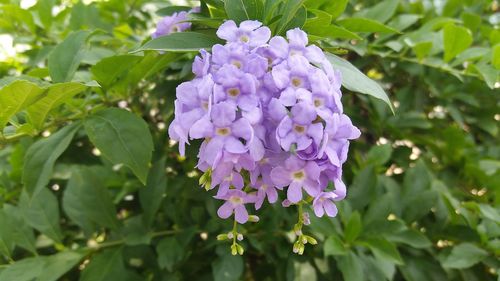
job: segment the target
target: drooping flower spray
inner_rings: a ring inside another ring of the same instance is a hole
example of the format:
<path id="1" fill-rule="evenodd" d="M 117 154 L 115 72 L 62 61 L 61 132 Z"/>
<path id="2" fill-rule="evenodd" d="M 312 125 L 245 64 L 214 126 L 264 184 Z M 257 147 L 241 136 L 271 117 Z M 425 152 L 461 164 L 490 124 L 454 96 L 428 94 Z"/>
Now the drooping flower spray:
<path id="1" fill-rule="evenodd" d="M 285 37 L 276 36 L 271 38 L 271 30 L 257 21 L 244 21 L 238 26 L 232 21 L 227 21 L 218 28 L 217 36 L 227 41 L 225 45 L 214 45 L 210 53 L 202 49 L 193 64 L 194 79 L 179 85 L 176 92 L 175 117 L 169 128 L 170 139 L 178 141 L 180 153 L 184 155 L 186 145 L 192 139 L 203 139 L 198 156 L 198 168 L 204 172 L 199 183 L 208 190 L 216 189 L 215 198 L 224 201 L 216 213 L 223 219 L 234 217 L 234 229 L 227 234 L 218 235 L 220 240 L 232 239 L 232 254 L 243 254 L 243 249 L 237 241 L 243 239 L 242 234 L 237 232 L 237 225 L 259 220 L 256 215 L 248 215 L 251 205 L 258 211 L 265 202 L 276 203 L 283 192 L 287 198 L 281 203 L 285 208 L 295 204 L 299 210 L 299 220 L 293 229 L 298 236 L 292 251 L 302 254 L 306 243 L 316 244 L 315 239 L 302 233 L 302 226 L 309 224 L 309 214 L 303 211 L 303 205 L 312 204 L 315 216 L 321 217 L 325 214 L 332 217 L 338 213 L 334 203 L 346 197 L 346 187 L 342 180 L 342 165 L 347 159 L 349 141 L 360 137 L 360 132 L 343 112 L 341 100 L 341 75 L 331 65 L 320 48 L 314 45 L 308 45 L 307 34 L 299 29 L 288 30 Z"/>

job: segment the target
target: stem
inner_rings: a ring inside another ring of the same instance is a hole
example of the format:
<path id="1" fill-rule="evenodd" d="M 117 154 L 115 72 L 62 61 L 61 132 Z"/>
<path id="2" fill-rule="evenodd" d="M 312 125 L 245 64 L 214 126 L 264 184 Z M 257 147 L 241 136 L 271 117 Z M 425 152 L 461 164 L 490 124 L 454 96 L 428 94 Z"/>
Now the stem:
<path id="1" fill-rule="evenodd" d="M 237 241 L 237 222 L 235 217 L 233 224 L 233 230 L 232 228 L 233 237 L 233 244 L 232 244 L 235 248 L 236 243 L 237 245 L 236 239 Z"/>

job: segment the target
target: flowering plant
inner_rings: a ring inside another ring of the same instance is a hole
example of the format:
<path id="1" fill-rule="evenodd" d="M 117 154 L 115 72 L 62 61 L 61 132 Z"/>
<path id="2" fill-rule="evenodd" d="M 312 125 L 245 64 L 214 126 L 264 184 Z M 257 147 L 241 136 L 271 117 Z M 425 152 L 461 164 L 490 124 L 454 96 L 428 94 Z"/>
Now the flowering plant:
<path id="1" fill-rule="evenodd" d="M 175 117 L 169 128 L 169 136 L 178 142 L 181 155 L 185 154 L 185 146 L 192 139 L 203 139 L 198 155 L 198 169 L 204 172 L 199 183 L 208 190 L 217 189 L 215 198 L 226 201 L 217 210 L 218 217 L 226 219 L 234 215 L 235 222 L 243 224 L 249 221 L 258 221 L 258 216 L 248 214 L 247 205 L 253 205 L 257 211 L 266 199 L 270 203 L 277 203 L 279 193 L 286 193 L 286 199 L 282 201 L 282 206 L 300 205 L 299 221 L 294 230 L 298 238 L 293 248 L 294 252 L 303 253 L 305 242 L 315 243 L 314 238 L 302 234 L 302 224 L 309 224 L 308 213 L 302 213 L 302 204 L 312 204 L 316 216 L 334 216 L 338 213 L 334 202 L 344 199 L 346 195 L 346 187 L 342 180 L 342 165 L 347 159 L 349 141 L 360 137 L 360 132 L 343 112 L 341 100 L 341 75 L 332 66 L 318 46 L 308 44 L 307 33 L 297 28 L 287 31 L 286 38 L 278 36 L 271 37 L 271 30 L 257 21 L 243 21 L 239 26 L 230 20 L 223 23 L 217 31 L 217 36 L 227 41 L 224 45 L 218 44 L 212 47 L 211 53 L 201 50 L 192 67 L 195 78 L 179 85 L 176 90 Z M 232 252 L 241 254 L 243 250 L 235 238 L 243 236 L 237 232 L 236 225 L 228 235 L 219 236 L 220 239 L 233 238 Z"/>

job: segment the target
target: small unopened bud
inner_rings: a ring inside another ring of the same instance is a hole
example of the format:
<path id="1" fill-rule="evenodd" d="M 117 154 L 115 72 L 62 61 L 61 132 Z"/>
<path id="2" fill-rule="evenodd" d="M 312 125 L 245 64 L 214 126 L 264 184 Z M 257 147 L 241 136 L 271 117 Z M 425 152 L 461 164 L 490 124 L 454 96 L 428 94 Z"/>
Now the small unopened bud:
<path id="1" fill-rule="evenodd" d="M 293 230 L 295 234 L 299 236 L 302 235 L 302 230 L 301 232 L 302 225 L 300 223 L 296 223 L 298 224 L 295 224 Z"/>
<path id="2" fill-rule="evenodd" d="M 301 238 L 302 244 L 307 244 L 308 240 L 304 234 Z"/>
<path id="3" fill-rule="evenodd" d="M 305 235 L 305 237 L 310 244 L 315 245 L 318 243 L 316 239 L 310 236 Z"/>
<path id="4" fill-rule="evenodd" d="M 248 221 L 253 222 L 257 222 L 261 219 L 257 216 L 255 215 L 250 215 L 248 219 Z"/>
<path id="5" fill-rule="evenodd" d="M 244 251 L 244 250 L 242 246 L 238 244 L 236 244 L 238 253 L 239 255 L 243 255 Z"/>
<path id="6" fill-rule="evenodd" d="M 239 233 L 237 236 L 237 240 L 240 241 L 244 240 L 243 239 L 243 235 Z"/>
<path id="7" fill-rule="evenodd" d="M 305 249 L 304 245 L 301 244 L 299 248 L 298 254 L 301 255 L 303 254 Z"/>
<path id="8" fill-rule="evenodd" d="M 228 232 L 227 234 L 227 238 L 232 239 L 233 239 L 234 236 L 232 232 Z"/>
<path id="9" fill-rule="evenodd" d="M 234 245 L 231 245 L 231 253 L 232 255 L 236 255 L 238 254 L 238 250 L 236 244 L 232 244 Z"/>
<path id="10" fill-rule="evenodd" d="M 229 238 L 227 234 L 218 234 L 220 235 L 216 235 L 218 236 L 216 237 L 218 241 L 228 240 L 227 239 Z"/>
<path id="11" fill-rule="evenodd" d="M 305 212 L 304 212 L 302 216 L 303 221 L 304 225 L 310 225 L 311 221 L 310 223 L 310 218 L 309 213 Z"/>

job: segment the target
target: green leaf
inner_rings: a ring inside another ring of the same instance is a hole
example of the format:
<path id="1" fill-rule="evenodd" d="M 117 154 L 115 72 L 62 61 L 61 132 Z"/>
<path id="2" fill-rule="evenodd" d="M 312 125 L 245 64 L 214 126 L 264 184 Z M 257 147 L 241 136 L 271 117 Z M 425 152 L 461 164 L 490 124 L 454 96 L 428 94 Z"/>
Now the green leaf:
<path id="1" fill-rule="evenodd" d="M 37 194 L 41 190 L 49 183 L 55 162 L 59 157 L 67 148 L 72 140 L 76 132 L 80 127 L 82 123 L 74 123 L 61 129 L 47 138 L 42 139 L 30 146 L 25 156 L 22 181 L 23 181 L 26 191 L 31 195 Z"/>
<path id="2" fill-rule="evenodd" d="M 222 41 L 214 36 L 207 35 L 202 33 L 192 32 L 181 32 L 177 33 L 173 33 L 169 35 L 156 38 L 149 41 L 138 49 L 132 52 L 136 52 L 148 50 L 164 51 L 177 52 L 197 52 L 201 49 L 211 49 L 212 46 L 219 43 L 222 43 Z"/>
<path id="3" fill-rule="evenodd" d="M 481 213 L 484 217 L 488 218 L 493 221 L 500 222 L 500 210 L 493 207 L 489 205 L 485 204 L 478 204 L 479 209 Z"/>
<path id="4" fill-rule="evenodd" d="M 148 245 L 151 243 L 152 235 L 149 228 L 144 225 L 143 220 L 143 215 L 138 215 L 129 218 L 124 222 L 124 226 L 121 231 L 125 237 L 125 244 L 130 246 L 141 245 Z"/>
<path id="5" fill-rule="evenodd" d="M 20 197 L 19 206 L 23 215 L 24 220 L 31 226 L 55 241 L 60 243 L 62 239 L 62 234 L 60 226 L 59 204 L 54 194 L 46 188 L 42 188 L 35 197 L 29 198 L 27 192 L 23 192 Z"/>
<path id="6" fill-rule="evenodd" d="M 56 84 L 49 87 L 44 97 L 40 99 L 33 104 L 27 108 L 27 112 L 30 119 L 30 123 L 34 125 L 34 127 L 38 129 L 42 129 L 46 118 L 49 112 L 53 109 L 61 105 L 69 99 L 75 95 L 83 91 L 88 87 L 80 83 L 72 82 L 67 83 Z"/>
<path id="7" fill-rule="evenodd" d="M 338 259 L 339 267 L 340 271 L 341 271 L 344 278 L 343 279 L 347 281 L 361 281 L 365 280 L 365 277 L 362 262 L 358 256 L 354 252 L 350 251 L 347 256 L 343 256 Z"/>
<path id="8" fill-rule="evenodd" d="M 126 269 L 123 260 L 123 247 L 118 247 L 100 252 L 93 256 L 90 262 L 87 267 L 83 270 L 81 274 L 80 281 L 123 281 L 134 280 L 134 276 L 137 278 L 135 273 L 131 271 Z"/>
<path id="9" fill-rule="evenodd" d="M 368 165 L 368 166 L 359 172 L 354 179 L 354 180 L 350 187 L 349 194 L 349 200 L 351 204 L 354 209 L 362 209 L 375 199 L 375 191 L 377 184 L 377 178 L 374 169 L 372 165 Z"/>
<path id="10" fill-rule="evenodd" d="M 223 255 L 223 256 L 217 258 L 212 264 L 212 271 L 214 280 L 221 281 L 234 281 L 239 280 L 243 272 L 244 266 L 242 257 L 240 256 Z"/>
<path id="11" fill-rule="evenodd" d="M 363 240 L 362 244 L 366 245 L 373 253 L 376 257 L 382 259 L 390 261 L 396 264 L 400 265 L 404 264 L 404 263 L 395 245 L 383 238 L 378 238 L 374 237 Z"/>
<path id="12" fill-rule="evenodd" d="M 113 229 L 117 228 L 119 224 L 116 215 L 116 211 L 111 196 L 107 190 L 102 175 L 102 167 L 87 167 L 81 166 L 74 169 L 70 179 L 64 192 L 62 204 L 67 216 L 90 234 L 94 228 L 93 223 Z"/>
<path id="13" fill-rule="evenodd" d="M 3 131 L 5 125 L 13 115 L 27 107 L 37 101 L 43 94 L 44 90 L 37 85 L 33 83 L 23 80 L 17 80 L 6 86 L 0 89 L 0 135 Z"/>
<path id="14" fill-rule="evenodd" d="M 110 87 L 119 77 L 123 75 L 139 62 L 142 58 L 141 56 L 131 55 L 117 55 L 119 56 L 114 56 L 103 59 L 93 66 L 92 65 L 91 71 L 94 79 L 98 81 L 100 85 L 106 89 Z"/>
<path id="15" fill-rule="evenodd" d="M 361 218 L 359 212 L 355 211 L 356 212 L 352 213 L 345 227 L 344 237 L 345 237 L 346 242 L 350 243 L 356 240 L 356 239 L 359 235 L 361 233 L 362 227 Z"/>
<path id="16" fill-rule="evenodd" d="M 7 215 L 4 210 L 0 209 L 0 254 L 10 258 L 11 254 L 11 253 L 14 248 L 15 244 L 14 239 L 13 226 Z"/>
<path id="17" fill-rule="evenodd" d="M 324 245 L 324 253 L 325 257 L 327 256 L 346 255 L 348 251 L 345 247 L 343 242 L 336 234 L 332 234 L 325 240 Z"/>
<path id="18" fill-rule="evenodd" d="M 472 266 L 481 261 L 488 256 L 488 252 L 470 243 L 462 243 L 452 248 L 451 252 L 442 262 L 443 267 L 450 268 L 457 268 L 459 269 L 464 268 L 468 268 Z"/>
<path id="19" fill-rule="evenodd" d="M 391 27 L 377 21 L 365 18 L 348 18 L 344 19 L 335 21 L 339 25 L 351 31 L 356 32 L 366 32 L 370 33 L 374 32 L 389 33 L 399 33 L 399 31 Z"/>
<path id="20" fill-rule="evenodd" d="M 409 245 L 415 248 L 427 248 L 431 246 L 432 246 L 432 244 L 426 236 L 419 231 L 417 230 L 412 229 L 408 229 L 401 232 L 395 233 L 388 233 L 386 237 L 391 241 L 393 242 L 402 243 Z"/>
<path id="21" fill-rule="evenodd" d="M 229 19 L 234 21 L 239 24 L 241 22 L 245 20 L 262 20 L 264 9 L 264 5 L 262 0 L 225 0 L 224 3 L 225 10 Z"/>
<path id="22" fill-rule="evenodd" d="M 284 2 L 281 9 L 279 14 L 282 15 L 281 19 L 279 20 L 275 34 L 278 35 L 282 35 L 288 30 L 299 26 L 293 26 L 295 21 L 296 22 L 298 18 L 301 22 L 303 17 L 303 23 L 304 25 L 307 15 L 302 12 L 307 11 L 303 6 L 304 0 L 289 0 Z"/>
<path id="23" fill-rule="evenodd" d="M 50 76 L 54 82 L 64 82 L 71 81 L 78 67 L 83 56 L 83 49 L 85 42 L 91 33 L 88 31 L 81 30 L 70 34 L 66 39 L 54 48 L 48 58 L 48 65 Z"/>
<path id="24" fill-rule="evenodd" d="M 148 178 L 147 183 L 145 187 L 139 190 L 139 198 L 143 211 L 143 218 L 146 226 L 150 226 L 152 223 L 163 199 L 165 195 L 167 184 L 167 179 L 165 171 L 165 159 L 163 158 L 155 163 L 151 169 Z"/>
<path id="25" fill-rule="evenodd" d="M 498 71 L 500 68 L 500 44 L 498 44 L 494 46 L 492 52 L 492 64 Z"/>
<path id="26" fill-rule="evenodd" d="M 390 158 L 392 154 L 393 150 L 391 144 L 385 144 L 381 145 L 377 145 L 372 147 L 368 153 L 366 157 L 366 161 L 370 163 L 373 163 L 377 165 L 384 165 Z"/>
<path id="27" fill-rule="evenodd" d="M 156 248 L 158 255 L 158 263 L 160 268 L 164 268 L 171 272 L 173 271 L 175 265 L 183 259 L 184 255 L 184 250 L 179 243 L 175 237 L 166 237 L 159 242 Z"/>
<path id="28" fill-rule="evenodd" d="M 52 22 L 53 17 L 52 12 L 52 11 L 54 4 L 55 6 L 56 0 L 39 0 L 37 4 L 38 13 L 41 21 L 43 25 L 44 25 L 46 29 L 50 29 Z"/>
<path id="29" fill-rule="evenodd" d="M 399 0 L 386 0 L 380 2 L 374 6 L 368 9 L 364 9 L 354 15 L 357 17 L 362 17 L 372 19 L 382 23 L 384 23 L 390 19 L 394 14 L 399 4 Z"/>
<path id="30" fill-rule="evenodd" d="M 19 207 L 7 204 L 5 204 L 3 211 L 7 216 L 10 223 L 11 228 L 14 241 L 16 245 L 25 249 L 29 251 L 34 254 L 36 254 L 35 236 L 32 228 L 28 226 L 22 215 L 22 212 Z"/>
<path id="31" fill-rule="evenodd" d="M 342 75 L 342 85 L 348 89 L 352 91 L 357 92 L 364 94 L 370 95 L 385 102 L 391 109 L 394 113 L 393 107 L 387 95 L 383 89 L 378 83 L 373 80 L 369 78 L 349 62 L 335 55 L 331 54 L 326 55 L 332 65 L 334 69 L 338 69 Z"/>
<path id="32" fill-rule="evenodd" d="M 36 278 L 43 272 L 46 262 L 44 258 L 40 257 L 33 257 L 29 258 L 25 258 L 9 266 L 3 271 L 0 274 L 0 280 L 30 281 L 34 280 Z"/>
<path id="33" fill-rule="evenodd" d="M 444 27 L 443 31 L 444 53 L 444 61 L 448 62 L 449 61 L 468 48 L 472 44 L 473 40 L 470 30 L 464 27 L 453 25 L 455 24 L 449 24 Z"/>
<path id="34" fill-rule="evenodd" d="M 475 69 L 480 75 L 487 84 L 490 89 L 495 89 L 495 83 L 499 81 L 499 75 L 500 71 L 487 64 L 481 63 L 479 64 L 472 64 L 471 67 Z"/>
<path id="35" fill-rule="evenodd" d="M 91 141 L 102 153 L 102 154 L 114 164 L 123 164 L 130 168 L 144 185 L 147 178 L 149 164 L 152 156 L 153 146 L 152 137 L 145 121 L 132 113 L 122 109 L 113 108 L 109 108 L 98 112 L 85 119 L 84 123 L 85 129 Z"/>
<path id="36" fill-rule="evenodd" d="M 37 277 L 36 281 L 57 281 L 63 275 L 77 265 L 84 256 L 84 254 L 82 253 L 71 251 L 63 251 L 45 258 L 46 264 L 42 272 Z"/>
<path id="37" fill-rule="evenodd" d="M 338 0 L 334 1 L 328 1 L 327 7 L 326 5 L 324 8 L 324 10 L 329 13 L 332 17 L 332 19 L 335 19 L 342 15 L 346 8 L 349 1 L 350 0 Z M 316 1 L 318 0 L 314 0 Z"/>
<path id="38" fill-rule="evenodd" d="M 415 44 L 412 48 L 416 55 L 419 60 L 422 60 L 429 55 L 432 49 L 433 45 L 433 43 L 431 42 L 425 41 L 427 42 L 420 42 Z"/>

